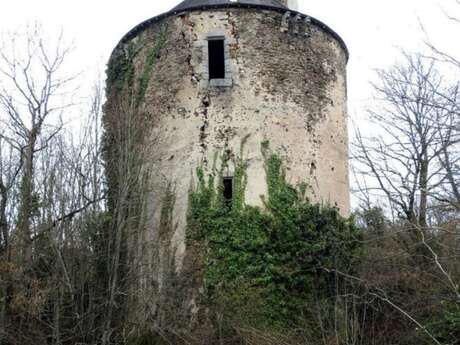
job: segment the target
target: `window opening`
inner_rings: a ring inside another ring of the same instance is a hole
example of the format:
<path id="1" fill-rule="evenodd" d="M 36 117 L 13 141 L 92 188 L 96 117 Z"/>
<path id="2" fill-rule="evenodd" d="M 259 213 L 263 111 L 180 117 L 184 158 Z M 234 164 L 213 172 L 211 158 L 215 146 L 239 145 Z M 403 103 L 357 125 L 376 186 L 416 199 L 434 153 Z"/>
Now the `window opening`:
<path id="1" fill-rule="evenodd" d="M 223 182 L 223 196 L 225 201 L 228 206 L 231 206 L 231 204 L 233 196 L 233 177 L 224 177 Z"/>
<path id="2" fill-rule="evenodd" d="M 225 56 L 224 43 L 224 39 L 208 39 L 209 63 L 209 79 L 225 79 Z"/>

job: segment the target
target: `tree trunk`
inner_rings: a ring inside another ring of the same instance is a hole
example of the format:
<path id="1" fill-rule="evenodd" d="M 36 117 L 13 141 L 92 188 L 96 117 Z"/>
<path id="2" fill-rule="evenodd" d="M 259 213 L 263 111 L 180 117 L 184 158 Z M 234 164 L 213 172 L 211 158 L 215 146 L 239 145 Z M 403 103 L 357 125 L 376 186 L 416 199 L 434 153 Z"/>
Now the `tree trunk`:
<path id="1" fill-rule="evenodd" d="M 62 293 L 63 293 L 61 288 L 57 288 L 55 292 L 55 297 L 53 315 L 53 345 L 60 345 L 62 344 L 61 339 L 61 333 L 60 335 L 61 330 L 60 323 L 61 325 L 60 319 L 61 321 L 60 313 L 62 298 Z"/>
<path id="2" fill-rule="evenodd" d="M 109 344 L 112 331 L 111 328 L 113 313 L 115 303 L 118 284 L 118 274 L 121 254 L 122 234 L 126 225 L 126 215 L 124 211 L 124 207 L 120 206 L 117 212 L 117 218 L 115 226 L 115 233 L 113 253 L 109 256 L 112 260 L 110 270 L 110 278 L 108 308 L 106 315 L 105 327 L 102 344 L 105 345 Z M 127 195 L 127 191 L 123 188 L 122 195 L 119 201 L 119 205 L 126 205 Z"/>
<path id="3" fill-rule="evenodd" d="M 428 174 L 429 164 L 427 155 L 426 150 L 420 163 L 420 171 L 419 188 L 420 192 L 419 211 L 418 224 L 423 232 L 426 230 L 427 224 L 427 218 L 428 196 Z"/>
<path id="4" fill-rule="evenodd" d="M 32 130 L 29 136 L 29 141 L 27 146 L 24 150 L 23 157 L 24 164 L 23 173 L 21 184 L 18 224 L 18 228 L 21 244 L 20 249 L 22 254 L 20 260 L 27 265 L 32 264 L 32 242 L 31 223 L 31 219 L 33 208 L 33 195 L 34 163 L 34 155 L 36 140 L 36 131 Z"/>
<path id="5" fill-rule="evenodd" d="M 460 210 L 460 191 L 454 177 L 454 173 L 452 167 L 448 150 L 446 146 L 443 147 L 443 152 L 444 160 L 441 159 L 441 162 L 445 168 L 448 181 L 451 187 L 454 200 L 453 201 L 453 206 L 458 210 Z"/>
<path id="6" fill-rule="evenodd" d="M 9 243 L 9 237 L 7 220 L 6 216 L 7 198 L 7 190 L 5 186 L 0 181 L 0 256 L 2 252 L 6 255 L 8 251 Z"/>

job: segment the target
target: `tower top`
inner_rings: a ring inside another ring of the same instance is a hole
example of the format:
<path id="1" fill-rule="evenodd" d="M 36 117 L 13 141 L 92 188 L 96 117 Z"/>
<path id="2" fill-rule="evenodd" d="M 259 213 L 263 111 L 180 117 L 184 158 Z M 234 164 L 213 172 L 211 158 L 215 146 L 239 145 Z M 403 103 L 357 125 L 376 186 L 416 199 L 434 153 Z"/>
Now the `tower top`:
<path id="1" fill-rule="evenodd" d="M 305 20 L 313 25 L 318 27 L 332 35 L 339 43 L 345 51 L 348 57 L 348 50 L 342 38 L 333 30 L 321 21 L 300 12 L 298 12 L 298 0 L 185 0 L 169 11 L 149 19 L 141 23 L 128 32 L 117 45 L 123 44 L 131 39 L 151 25 L 168 17 L 179 15 L 190 12 L 199 11 L 220 9 L 233 8 L 242 8 L 268 10 L 277 12 L 287 14 L 289 18 L 296 18 L 296 20 Z"/>
<path id="2" fill-rule="evenodd" d="M 249 6 L 251 7 L 258 6 L 270 7 L 274 9 L 284 10 L 288 10 L 288 4 L 286 4 L 292 0 L 185 0 L 175 7 L 172 11 L 187 11 L 195 9 L 204 8 L 220 7 L 228 5 L 232 5 Z"/>

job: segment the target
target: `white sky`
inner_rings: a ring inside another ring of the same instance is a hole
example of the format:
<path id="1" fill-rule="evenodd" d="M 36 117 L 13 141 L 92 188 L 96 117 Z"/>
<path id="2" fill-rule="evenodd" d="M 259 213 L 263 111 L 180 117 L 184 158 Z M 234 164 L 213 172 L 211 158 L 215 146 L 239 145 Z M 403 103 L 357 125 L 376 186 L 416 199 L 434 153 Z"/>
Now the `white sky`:
<path id="1" fill-rule="evenodd" d="M 341 35 L 348 47 L 351 55 L 348 67 L 349 85 L 349 105 L 350 115 L 355 119 L 362 111 L 371 94 L 368 82 L 373 76 L 373 69 L 391 65 L 398 56 L 398 50 L 402 47 L 411 51 L 423 49 L 423 41 L 426 37 L 419 26 L 419 19 L 423 22 L 430 39 L 445 49 L 459 56 L 458 34 L 460 30 L 460 25 L 446 19 L 443 9 L 453 15 L 454 0 L 387 0 L 383 1 L 369 0 L 300 0 L 300 11 L 310 15 L 324 22 Z M 93 79 L 92 75 L 96 67 L 103 70 L 110 53 L 121 37 L 137 24 L 151 17 L 167 11 L 181 1 L 177 0 L 136 0 L 130 1 L 110 0 L 86 0 L 74 1 L 52 0 L 0 0 L 3 3 L 0 8 L 0 31 L 13 30 L 20 25 L 38 20 L 43 23 L 46 31 L 52 35 L 62 28 L 66 37 L 74 40 L 76 48 L 72 62 L 72 67 L 75 71 L 88 70 L 87 79 Z"/>
<path id="2" fill-rule="evenodd" d="M 348 66 L 348 79 L 349 113 L 353 124 L 361 128 L 364 135 L 375 134 L 376 129 L 367 122 L 365 116 L 367 107 L 372 104 L 372 90 L 368 82 L 375 78 L 374 69 L 390 67 L 398 58 L 401 48 L 412 52 L 426 49 L 424 42 L 428 39 L 441 49 L 460 58 L 460 46 L 458 39 L 460 31 L 460 24 L 448 19 L 446 14 L 460 18 L 460 6 L 453 0 L 299 0 L 299 10 L 324 22 L 339 34 L 344 40 L 350 50 L 350 60 Z M 16 30 L 19 26 L 38 21 L 42 23 L 47 34 L 51 37 L 57 37 L 62 28 L 67 41 L 73 40 L 76 48 L 71 60 L 67 61 L 73 73 L 83 72 L 81 95 L 89 95 L 91 86 L 98 78 L 98 73 L 105 72 L 105 65 L 113 48 L 126 33 L 140 22 L 169 10 L 178 4 L 181 0 L 134 0 L 130 1 L 110 0 L 82 0 L 76 1 L 54 0 L 0 0 L 0 32 Z M 68 120 L 78 126 L 79 118 L 77 113 Z M 446 75 L 455 80 L 459 80 L 457 72 Z M 420 22 L 424 25 L 426 33 L 421 29 Z M 350 126 L 350 135 L 353 135 L 353 126 Z"/>

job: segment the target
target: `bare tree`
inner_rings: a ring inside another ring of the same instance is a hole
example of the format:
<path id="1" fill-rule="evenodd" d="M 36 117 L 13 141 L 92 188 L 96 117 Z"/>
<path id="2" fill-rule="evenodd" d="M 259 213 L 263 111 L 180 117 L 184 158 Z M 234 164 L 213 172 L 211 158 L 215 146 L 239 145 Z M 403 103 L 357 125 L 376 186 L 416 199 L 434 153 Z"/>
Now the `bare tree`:
<path id="1" fill-rule="evenodd" d="M 40 26 L 36 25 L 27 28 L 24 34 L 16 33 L 9 35 L 3 40 L 3 44 L 0 54 L 0 108 L 7 118 L 3 121 L 6 131 L 1 136 L 20 153 L 21 165 L 21 182 L 17 224 L 17 234 L 21 244 L 21 259 L 29 265 L 32 261 L 32 239 L 34 232 L 31 222 L 33 216 L 35 198 L 34 193 L 35 159 L 38 152 L 48 145 L 49 141 L 59 132 L 62 126 L 61 116 L 66 108 L 70 105 L 63 102 L 63 96 L 74 77 L 63 77 L 62 68 L 70 49 L 63 44 L 61 35 L 53 49 L 47 48 L 43 40 Z M 18 51 L 25 52 L 25 55 L 18 55 Z"/>
<path id="2" fill-rule="evenodd" d="M 141 253 L 130 253 L 131 267 L 123 273 L 121 269 L 125 266 L 127 246 L 131 245 L 132 249 L 138 246 L 139 233 L 144 225 L 139 214 L 144 210 L 146 201 L 146 188 L 143 184 L 146 179 L 146 173 L 142 168 L 144 151 L 139 145 L 143 137 L 143 132 L 141 116 L 133 89 L 126 85 L 124 90 L 125 94 L 125 100 L 115 107 L 112 103 L 108 102 L 105 106 L 110 108 L 110 113 L 115 115 L 116 122 L 107 127 L 112 128 L 106 132 L 104 137 L 106 148 L 106 171 L 108 182 L 112 188 L 112 194 L 108 197 L 109 209 L 112 216 L 111 223 L 109 258 L 108 265 L 109 279 L 107 307 L 104 322 L 104 331 L 101 344 L 106 345 L 112 344 L 116 327 L 116 310 L 121 308 L 117 302 L 121 296 L 125 296 L 125 303 L 130 299 L 140 299 L 142 292 L 137 290 L 137 296 L 128 296 L 126 284 L 127 279 L 136 280 L 136 271 L 138 263 L 134 263 L 135 260 L 141 260 Z M 112 117 L 107 116 L 104 121 L 114 121 Z M 131 290 L 134 282 L 130 281 Z M 114 92 L 112 89 L 107 92 Z"/>
<path id="3" fill-rule="evenodd" d="M 460 180 L 459 83 L 442 73 L 441 59 L 420 54 L 403 54 L 403 61 L 387 70 L 379 70 L 373 87 L 375 92 L 375 104 L 369 112 L 373 136 L 363 136 L 362 129 L 357 131 L 354 147 L 354 164 L 358 191 L 365 210 L 357 213 L 364 221 L 367 250 L 372 254 L 362 260 L 363 269 L 359 277 L 367 289 L 372 286 L 372 295 L 414 324 L 436 344 L 447 342 L 436 327 L 444 327 L 449 330 L 451 339 L 458 333 L 450 330 L 450 324 L 443 319 L 452 309 L 457 310 L 460 302 L 458 289 L 459 267 L 457 262 L 459 237 L 458 229 L 459 211 L 458 187 Z M 436 313 L 440 321 L 434 328 L 420 310 L 424 308 Z M 414 299 L 393 281 L 399 281 L 408 286 L 415 287 L 420 295 Z M 387 206 L 383 212 L 373 206 L 383 204 Z M 434 291 L 436 298 L 431 301 L 427 296 Z M 376 224 L 379 231 L 373 231 Z M 392 215 L 392 219 L 385 218 Z"/>
<path id="4" fill-rule="evenodd" d="M 460 138 L 452 126 L 456 116 L 457 93 L 449 92 L 456 101 L 448 100 L 442 95 L 450 90 L 444 86 L 443 79 L 436 69 L 435 60 L 418 55 L 404 54 L 404 63 L 396 65 L 388 71 L 382 70 L 378 71 L 379 82 L 374 84 L 379 110 L 369 110 L 371 119 L 378 129 L 379 135 L 365 139 L 358 130 L 355 146 L 355 154 L 356 166 L 362 175 L 368 178 L 366 185 L 368 191 L 376 191 L 386 198 L 390 207 L 397 212 L 398 217 L 423 228 L 427 227 L 430 203 L 434 200 L 443 201 L 442 190 L 447 187 L 454 176 L 451 172 L 454 162 L 450 154 Z M 449 186 L 455 187 L 455 182 Z"/>
<path id="5" fill-rule="evenodd" d="M 458 143 L 458 139 L 460 135 L 460 105 L 459 101 L 460 83 L 456 82 L 449 89 L 437 90 L 439 97 L 443 99 L 443 103 L 433 105 L 437 107 L 443 107 L 447 105 L 452 115 L 450 123 L 448 123 L 447 131 L 449 135 L 444 139 L 446 144 L 439 159 L 441 165 L 444 167 L 447 179 L 446 186 L 442 195 L 442 202 L 449 204 L 457 213 L 460 209 L 460 193 L 459 189 L 460 181 L 460 148 Z M 435 42 L 430 41 L 428 29 L 421 21 L 420 24 L 421 28 L 426 36 L 425 44 L 431 53 L 431 58 L 437 61 L 437 63 L 444 66 L 451 76 L 459 73 L 460 69 L 460 58 L 442 48 Z M 446 21 L 452 24 L 452 28 L 458 27 L 460 20 L 459 16 L 460 4 L 459 0 L 452 0 L 442 4 L 441 9 L 445 15 Z M 456 143 L 453 145 L 447 145 L 451 137 L 455 138 Z"/>
<path id="6" fill-rule="evenodd" d="M 36 25 L 3 37 L 0 59 L 0 118 L 2 130 L 0 134 L 0 344 L 32 344 L 49 338 L 49 343 L 60 345 L 72 339 L 76 342 L 96 341 L 99 336 L 97 322 L 101 319 L 105 305 L 105 288 L 107 283 L 95 262 L 108 260 L 103 234 L 105 214 L 103 189 L 104 180 L 101 159 L 100 128 L 103 94 L 102 82 L 96 83 L 89 101 L 77 107 L 72 100 L 77 78 L 65 74 L 65 63 L 71 49 L 65 46 L 62 33 L 53 45 L 45 44 L 53 41 Z M 69 116 L 77 115 L 81 123 L 67 121 Z"/>
<path id="7" fill-rule="evenodd" d="M 13 212 L 11 212 L 10 206 L 14 198 L 14 191 L 21 166 L 17 156 L 12 148 L 2 139 L 0 134 L 0 255 L 5 255 L 9 258 L 9 241 L 10 233 L 9 229 L 13 216 Z"/>

